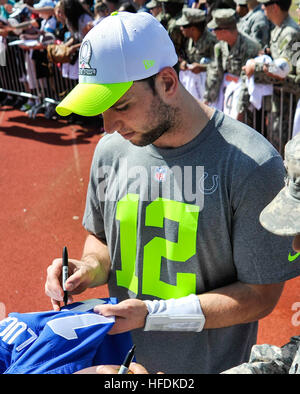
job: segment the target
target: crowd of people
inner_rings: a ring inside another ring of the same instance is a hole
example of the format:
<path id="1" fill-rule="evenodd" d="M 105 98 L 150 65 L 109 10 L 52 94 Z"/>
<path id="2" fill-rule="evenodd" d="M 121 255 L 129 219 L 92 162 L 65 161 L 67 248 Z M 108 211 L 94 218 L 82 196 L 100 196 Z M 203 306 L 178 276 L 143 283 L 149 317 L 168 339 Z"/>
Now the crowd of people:
<path id="1" fill-rule="evenodd" d="M 131 2 L 123 0 L 32 0 L 1 0 L 0 17 L 0 33 L 2 45 L 20 38 L 25 42 L 18 45 L 25 51 L 25 75 L 21 78 L 26 92 L 30 93 L 49 72 L 47 64 L 52 62 L 60 65 L 63 79 L 78 81 L 78 55 L 80 44 L 88 31 L 113 12 L 119 11 L 151 13 L 166 29 L 175 46 L 179 61 L 179 71 L 180 81 L 192 95 L 232 117 L 253 126 L 253 109 L 261 116 L 263 96 L 268 117 L 258 124 L 272 124 L 272 133 L 267 137 L 278 150 L 280 139 L 283 144 L 300 130 L 300 103 L 297 108 L 299 97 L 300 67 L 298 63 L 298 44 L 300 40 L 300 26 L 291 17 L 289 13 L 291 1 L 223 0 L 210 1 L 196 0 L 135 0 Z M 1 105 L 11 105 L 27 112 L 35 104 L 33 99 L 7 95 Z M 26 40 L 31 40 L 31 44 L 27 47 Z M 36 45 L 32 46 L 32 40 L 37 40 Z M 275 87 L 284 87 L 282 92 Z M 291 134 L 291 125 L 295 125 Z"/>

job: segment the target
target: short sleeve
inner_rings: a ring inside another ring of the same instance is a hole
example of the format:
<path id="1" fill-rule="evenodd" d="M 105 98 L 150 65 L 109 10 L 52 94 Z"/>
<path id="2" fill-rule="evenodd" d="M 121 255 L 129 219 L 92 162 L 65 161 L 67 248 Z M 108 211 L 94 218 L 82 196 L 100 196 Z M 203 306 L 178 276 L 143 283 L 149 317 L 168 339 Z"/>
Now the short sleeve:
<path id="1" fill-rule="evenodd" d="M 99 198 L 99 190 L 98 186 L 99 184 L 98 177 L 99 175 L 97 169 L 99 165 L 98 158 L 99 144 L 95 151 L 91 167 L 90 174 L 90 178 L 87 192 L 85 210 L 83 219 L 82 223 L 84 228 L 89 232 L 94 234 L 101 239 L 105 239 L 105 236 L 103 218 Z"/>

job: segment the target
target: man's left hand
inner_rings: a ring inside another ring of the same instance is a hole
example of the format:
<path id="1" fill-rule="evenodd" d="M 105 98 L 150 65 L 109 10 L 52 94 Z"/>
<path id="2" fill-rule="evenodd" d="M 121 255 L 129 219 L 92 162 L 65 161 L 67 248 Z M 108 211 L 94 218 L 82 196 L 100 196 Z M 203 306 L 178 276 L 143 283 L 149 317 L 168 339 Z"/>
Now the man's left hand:
<path id="1" fill-rule="evenodd" d="M 129 331 L 138 328 L 143 328 L 145 324 L 145 320 L 148 313 L 146 305 L 143 301 L 136 299 L 128 299 L 123 301 L 116 305 L 109 304 L 101 305 L 97 305 L 93 311 L 107 317 L 110 316 L 115 316 L 115 324 L 109 332 L 109 334 L 117 334 Z"/>

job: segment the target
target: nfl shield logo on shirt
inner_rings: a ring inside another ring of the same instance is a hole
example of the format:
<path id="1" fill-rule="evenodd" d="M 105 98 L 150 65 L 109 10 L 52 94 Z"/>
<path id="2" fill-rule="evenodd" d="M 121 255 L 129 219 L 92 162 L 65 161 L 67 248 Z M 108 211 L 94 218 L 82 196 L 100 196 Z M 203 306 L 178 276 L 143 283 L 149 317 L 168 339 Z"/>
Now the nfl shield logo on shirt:
<path id="1" fill-rule="evenodd" d="M 163 167 L 156 167 L 155 170 L 154 177 L 156 181 L 160 182 L 164 182 L 166 179 L 167 169 Z"/>

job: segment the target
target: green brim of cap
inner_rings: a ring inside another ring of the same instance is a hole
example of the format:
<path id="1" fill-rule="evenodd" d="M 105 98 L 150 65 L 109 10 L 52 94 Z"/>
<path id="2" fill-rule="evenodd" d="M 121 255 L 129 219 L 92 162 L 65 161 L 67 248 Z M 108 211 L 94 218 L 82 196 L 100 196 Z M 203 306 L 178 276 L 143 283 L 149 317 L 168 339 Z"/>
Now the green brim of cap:
<path id="1" fill-rule="evenodd" d="M 262 226 L 267 230 L 277 235 L 286 236 L 294 236 L 300 233 L 300 201 L 292 197 L 289 193 L 287 187 L 284 187 L 277 195 L 263 210 L 260 215 L 259 219 Z"/>
<path id="2" fill-rule="evenodd" d="M 61 116 L 67 116 L 73 113 L 83 116 L 96 116 L 104 112 L 117 102 L 129 89 L 132 86 L 133 82 L 129 82 L 109 84 L 97 84 L 79 83 L 61 102 L 56 108 L 56 112 Z"/>

